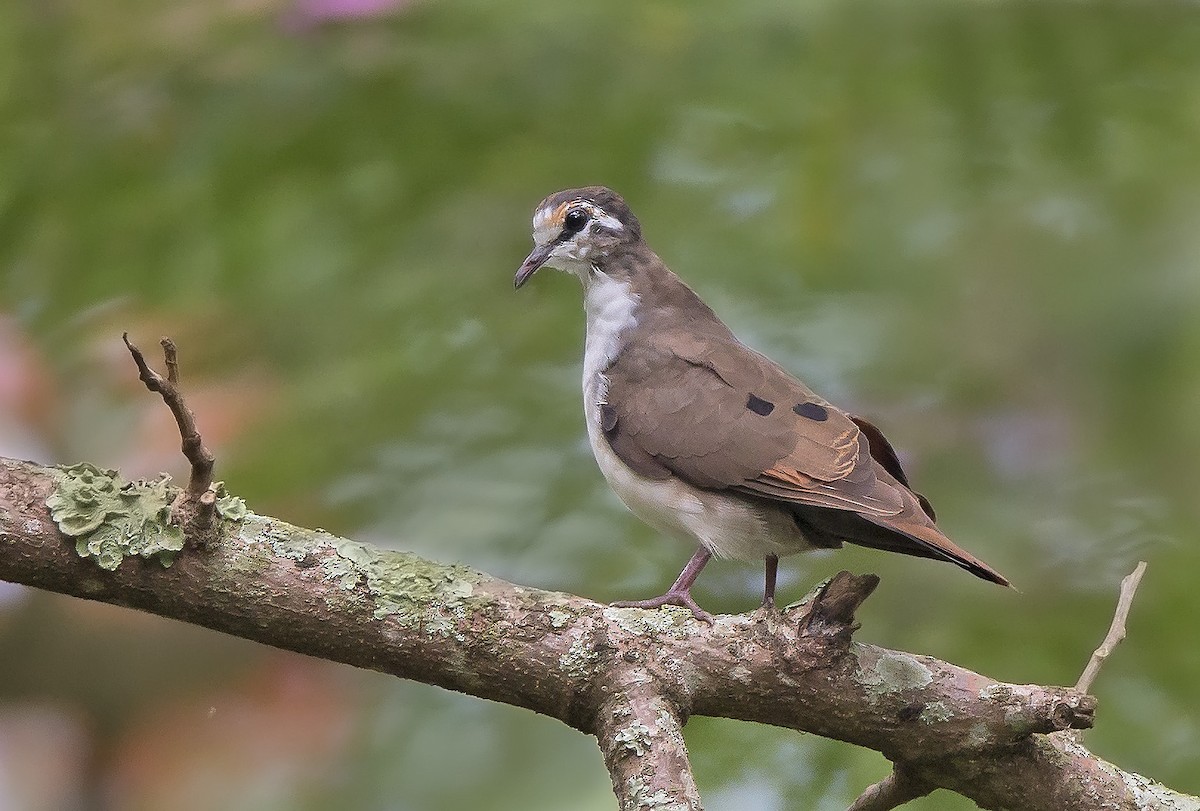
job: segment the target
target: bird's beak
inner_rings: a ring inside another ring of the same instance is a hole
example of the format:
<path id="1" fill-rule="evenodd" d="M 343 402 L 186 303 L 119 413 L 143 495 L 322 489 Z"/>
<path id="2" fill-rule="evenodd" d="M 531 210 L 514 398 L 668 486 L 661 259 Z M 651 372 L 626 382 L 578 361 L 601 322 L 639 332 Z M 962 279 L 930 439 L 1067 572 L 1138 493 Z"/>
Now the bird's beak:
<path id="1" fill-rule="evenodd" d="M 535 248 L 524 261 L 514 277 L 514 289 L 520 289 L 528 280 L 550 257 L 556 243 L 548 242 Z"/>

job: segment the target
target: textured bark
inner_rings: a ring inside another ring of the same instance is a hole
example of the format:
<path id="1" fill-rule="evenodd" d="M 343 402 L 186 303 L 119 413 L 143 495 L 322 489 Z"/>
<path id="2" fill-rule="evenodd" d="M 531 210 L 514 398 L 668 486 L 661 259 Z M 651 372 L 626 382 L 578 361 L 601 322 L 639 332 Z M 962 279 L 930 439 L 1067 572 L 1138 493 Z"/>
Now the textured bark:
<path id="1" fill-rule="evenodd" d="M 44 503 L 59 481 L 56 469 L 14 460 L 0 460 L 0 579 L 155 613 L 294 651 L 391 674 L 534 710 L 598 737 L 622 808 L 701 808 L 679 729 L 691 714 L 737 718 L 809 732 L 879 750 L 919 786 L 953 789 L 986 808 L 1030 811 L 1200 809 L 1198 799 L 1180 795 L 1101 761 L 1068 736 L 1048 733 L 1091 727 L 1095 700 L 1070 688 L 1004 684 L 938 659 L 852 642 L 853 613 L 878 580 L 841 573 L 802 606 L 719 618 L 710 626 L 693 620 L 687 611 L 618 609 L 566 594 L 523 588 L 462 566 L 439 564 L 251 514 L 239 523 L 223 520 L 192 542 L 168 569 L 155 560 L 127 559 L 111 572 L 76 554 L 74 541 L 61 534 Z"/>
<path id="2" fill-rule="evenodd" d="M 896 768 L 887 778 L 869 787 L 860 795 L 847 811 L 888 811 L 929 793 L 933 787 L 919 781 L 904 769 Z"/>
<path id="3" fill-rule="evenodd" d="M 700 811 L 702 804 L 690 767 L 678 708 L 656 689 L 644 670 L 634 667 L 620 669 L 617 675 L 621 680 L 612 684 L 609 699 L 600 706 L 596 719 L 595 729 L 622 811 L 650 808 L 660 811 Z"/>

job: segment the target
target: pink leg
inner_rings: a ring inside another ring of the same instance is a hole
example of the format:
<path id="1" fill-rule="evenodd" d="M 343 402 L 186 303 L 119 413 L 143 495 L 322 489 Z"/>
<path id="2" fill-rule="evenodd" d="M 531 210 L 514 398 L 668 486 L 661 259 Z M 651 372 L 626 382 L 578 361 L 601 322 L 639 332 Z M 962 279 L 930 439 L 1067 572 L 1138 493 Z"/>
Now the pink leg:
<path id="1" fill-rule="evenodd" d="M 763 606 L 769 608 L 773 608 L 775 604 L 774 600 L 778 567 L 778 556 L 773 554 L 767 554 L 765 560 L 765 577 Z"/>
<path id="2" fill-rule="evenodd" d="M 621 601 L 611 603 L 616 607 L 632 607 L 649 609 L 658 608 L 668 604 L 688 608 L 696 619 L 710 624 L 714 623 L 712 615 L 700 608 L 689 593 L 691 587 L 711 557 L 711 552 L 701 545 L 695 552 L 674 583 L 666 593 L 656 598 L 638 601 Z"/>

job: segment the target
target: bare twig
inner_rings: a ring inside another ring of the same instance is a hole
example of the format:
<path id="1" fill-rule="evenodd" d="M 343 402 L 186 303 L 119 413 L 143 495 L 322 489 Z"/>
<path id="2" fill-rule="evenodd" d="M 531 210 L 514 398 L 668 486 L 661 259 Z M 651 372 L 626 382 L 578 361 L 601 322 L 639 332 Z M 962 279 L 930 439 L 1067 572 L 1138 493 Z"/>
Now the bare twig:
<path id="1" fill-rule="evenodd" d="M 1103 663 L 1116 647 L 1126 636 L 1126 623 L 1131 605 L 1147 565 L 1140 561 L 1134 571 L 1123 579 L 1121 583 L 1119 599 L 1112 622 L 1102 643 L 1094 652 L 1075 686 L 1076 692 L 1085 693 L 1089 691 Z"/>
<path id="2" fill-rule="evenodd" d="M 922 781 L 897 764 L 893 772 L 885 778 L 867 788 L 846 811 L 889 811 L 917 798 L 925 796 L 937 788 Z"/>
<path id="3" fill-rule="evenodd" d="M 182 440 L 181 449 L 191 466 L 189 481 L 186 491 L 186 499 L 199 504 L 202 515 L 211 514 L 199 497 L 210 488 L 215 457 L 205 445 L 196 427 L 194 414 L 187 405 L 178 387 L 178 364 L 176 347 L 173 341 L 166 337 L 161 339 L 168 376 L 164 377 L 150 367 L 141 351 L 129 340 L 127 332 L 122 337 L 139 370 L 139 377 L 150 391 L 159 393 L 175 417 Z"/>
<path id="4" fill-rule="evenodd" d="M 159 341 L 164 351 L 165 364 L 167 368 L 168 374 L 167 378 L 170 383 L 177 386 L 179 381 L 177 354 L 177 350 L 176 346 L 171 338 L 165 336 Z"/>

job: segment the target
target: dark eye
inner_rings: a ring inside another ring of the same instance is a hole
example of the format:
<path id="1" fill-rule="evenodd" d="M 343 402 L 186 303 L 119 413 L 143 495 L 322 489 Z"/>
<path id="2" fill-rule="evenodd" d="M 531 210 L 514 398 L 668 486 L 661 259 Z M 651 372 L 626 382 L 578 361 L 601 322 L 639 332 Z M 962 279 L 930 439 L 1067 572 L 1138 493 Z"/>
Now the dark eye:
<path id="1" fill-rule="evenodd" d="M 588 222 L 589 218 L 588 214 L 582 209 L 573 209 L 567 213 L 564 219 L 564 231 L 567 233 L 576 233 L 582 230 Z"/>

